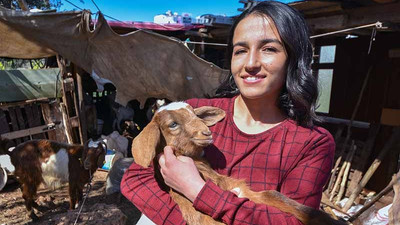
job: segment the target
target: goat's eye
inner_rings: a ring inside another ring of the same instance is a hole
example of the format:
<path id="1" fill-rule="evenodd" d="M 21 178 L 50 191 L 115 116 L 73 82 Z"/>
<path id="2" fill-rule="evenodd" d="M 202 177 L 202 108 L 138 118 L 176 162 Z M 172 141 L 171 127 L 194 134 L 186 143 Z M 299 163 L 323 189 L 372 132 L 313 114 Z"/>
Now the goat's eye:
<path id="1" fill-rule="evenodd" d="M 171 122 L 168 126 L 170 127 L 168 128 L 175 128 L 179 125 L 175 122 Z"/>

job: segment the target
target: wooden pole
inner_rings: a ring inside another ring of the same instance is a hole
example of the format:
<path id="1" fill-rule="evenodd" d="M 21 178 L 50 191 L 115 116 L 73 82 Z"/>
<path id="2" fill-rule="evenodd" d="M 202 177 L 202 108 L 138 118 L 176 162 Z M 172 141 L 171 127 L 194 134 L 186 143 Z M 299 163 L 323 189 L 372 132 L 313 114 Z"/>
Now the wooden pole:
<path id="1" fill-rule="evenodd" d="M 79 131 L 79 135 L 81 144 L 85 143 L 87 139 L 87 126 L 85 112 L 85 108 L 83 99 L 84 99 L 82 84 L 82 79 L 81 74 L 83 74 L 82 70 L 77 66 L 74 63 L 74 71 L 73 78 L 76 79 L 76 84 L 75 91 L 73 92 L 77 92 L 77 96 L 75 93 L 74 98 L 74 103 L 76 111 L 76 115 L 78 116 L 79 121 L 79 125 L 78 127 Z"/>
<path id="2" fill-rule="evenodd" d="M 392 179 L 392 181 L 377 195 L 369 202 L 365 205 L 356 213 L 347 220 L 350 222 L 351 222 L 358 218 L 361 214 L 369 208 L 383 196 L 391 191 L 394 185 L 394 184 L 398 183 L 400 178 L 398 177 L 399 171 L 396 176 L 396 179 Z"/>
<path id="3" fill-rule="evenodd" d="M 346 190 L 346 196 L 350 196 L 355 189 L 359 182 L 361 181 L 363 174 L 362 168 L 365 168 L 365 166 L 374 146 L 375 141 L 380 129 L 380 124 L 371 124 L 371 125 L 367 139 L 364 144 L 363 148 L 359 151 L 357 152 L 360 152 L 357 164 L 357 169 L 353 172 L 351 180 L 349 185 L 348 186 L 348 190 Z M 347 207 L 347 211 L 351 206 L 351 204 Z M 355 198 L 350 201 L 354 202 L 356 198 Z"/>
<path id="4" fill-rule="evenodd" d="M 78 108 L 79 106 L 78 112 L 80 120 L 80 134 L 81 144 L 83 144 L 86 142 L 87 138 L 87 123 L 85 109 L 84 96 L 82 82 L 82 71 L 76 65 L 74 66 L 75 70 L 77 82 L 78 100 Z"/>
<path id="5" fill-rule="evenodd" d="M 339 187 L 339 183 L 340 184 L 342 180 L 342 176 L 343 176 L 348 163 L 350 158 L 351 152 L 351 150 L 354 144 L 354 141 L 352 141 L 352 145 L 350 149 L 347 154 L 345 162 L 344 161 L 339 172 L 337 176 L 337 178 L 330 194 L 330 196 L 329 200 L 332 201 L 335 195 L 335 193 Z"/>
<path id="6" fill-rule="evenodd" d="M 391 136 L 378 156 L 373 162 L 354 191 L 349 198 L 349 199 L 343 208 L 344 211 L 346 211 L 350 208 L 353 203 L 354 199 L 358 196 L 361 191 L 365 186 L 368 182 L 376 170 L 380 165 L 387 153 L 400 138 L 400 127 L 394 127 Z"/>
<path id="7" fill-rule="evenodd" d="M 335 205 L 330 201 L 329 200 L 325 193 L 323 193 L 322 196 L 321 201 L 321 205 L 329 206 L 330 208 L 334 209 L 343 214 L 348 216 L 349 217 L 351 216 L 346 212 L 342 211 L 342 209 L 338 206 Z"/>
<path id="8" fill-rule="evenodd" d="M 392 180 L 394 180 L 393 191 L 394 189 L 394 197 L 392 206 L 389 210 L 389 225 L 395 225 L 400 224 L 400 193 L 399 195 L 400 190 L 400 186 L 399 173 L 394 176 L 393 176 Z"/>
<path id="9" fill-rule="evenodd" d="M 348 160 L 346 162 L 346 166 L 340 187 L 339 193 L 338 193 L 335 204 L 338 205 L 343 196 L 345 189 L 348 177 L 352 162 L 353 157 L 356 151 L 357 147 L 354 142 L 354 139 L 352 142 L 351 150 L 350 148 Z"/>

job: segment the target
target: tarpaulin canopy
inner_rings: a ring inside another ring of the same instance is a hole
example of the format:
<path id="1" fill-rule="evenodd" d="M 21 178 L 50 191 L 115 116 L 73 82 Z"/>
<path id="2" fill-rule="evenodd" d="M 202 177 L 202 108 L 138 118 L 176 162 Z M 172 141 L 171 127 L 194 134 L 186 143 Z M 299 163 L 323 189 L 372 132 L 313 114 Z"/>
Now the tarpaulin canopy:
<path id="1" fill-rule="evenodd" d="M 53 98 L 61 96 L 61 87 L 59 77 L 60 69 L 56 68 L 46 69 L 30 70 L 26 69 L 12 70 L 0 70 L 0 88 L 1 92 L 0 97 L 0 102 L 10 102 L 30 100 L 42 98 Z"/>
<path id="2" fill-rule="evenodd" d="M 104 17 L 100 14 L 94 30 L 90 30 L 89 26 L 90 18 L 90 11 L 79 11 L 55 13 L 35 13 L 10 10 L 0 7 L 0 57 L 23 58 L 35 58 L 46 57 L 58 54 L 63 56 L 90 73 L 94 72 L 101 77 L 112 81 L 117 89 L 117 101 L 125 105 L 129 100 L 136 99 L 142 102 L 148 97 L 165 97 L 175 101 L 195 97 L 202 97 L 206 94 L 213 95 L 216 89 L 223 79 L 227 76 L 228 72 L 198 57 L 185 47 L 183 43 L 174 39 L 141 29 L 125 35 L 118 35 L 110 27 Z"/>

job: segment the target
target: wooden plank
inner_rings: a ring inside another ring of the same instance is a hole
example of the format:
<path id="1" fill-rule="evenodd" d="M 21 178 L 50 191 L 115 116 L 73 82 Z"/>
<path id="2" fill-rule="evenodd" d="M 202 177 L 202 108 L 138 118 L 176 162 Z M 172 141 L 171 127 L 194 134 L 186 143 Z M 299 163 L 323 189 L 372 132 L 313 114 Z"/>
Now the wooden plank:
<path id="1" fill-rule="evenodd" d="M 84 71 L 75 65 L 76 75 L 77 84 L 78 98 L 78 114 L 80 121 L 80 128 L 79 133 L 80 131 L 80 136 L 81 144 L 85 143 L 87 139 L 87 128 L 86 113 L 85 109 L 86 109 L 84 100 L 84 96 L 82 82 L 82 76 L 84 73 Z"/>
<path id="2" fill-rule="evenodd" d="M 22 130 L 27 128 L 25 124 L 25 123 L 21 109 L 21 107 L 20 106 L 16 106 L 15 109 L 17 117 L 18 124 L 19 126 L 19 130 Z M 22 137 L 22 138 L 24 142 L 29 140 L 29 137 Z"/>
<path id="3" fill-rule="evenodd" d="M 29 103 L 45 103 L 51 101 L 47 98 L 40 98 L 38 99 L 28 100 L 20 102 L 4 103 L 3 102 L 0 106 L 0 109 L 7 110 L 8 110 L 9 107 L 22 106 L 23 106 Z"/>
<path id="4" fill-rule="evenodd" d="M 359 158 L 355 158 L 355 162 L 357 163 L 357 168 L 359 168 L 359 170 L 355 170 L 351 178 L 350 184 L 349 185 L 348 190 L 346 193 L 347 196 L 351 195 L 352 191 L 355 190 L 362 177 L 363 173 L 362 169 L 363 169 L 371 153 L 375 143 L 375 141 L 380 129 L 380 124 L 372 124 L 370 129 L 369 132 L 367 140 L 364 145 L 361 151 L 360 156 Z M 352 203 L 357 197 L 358 196 L 353 196 L 354 199 L 350 199 Z"/>
<path id="5" fill-rule="evenodd" d="M 27 115 L 28 128 L 34 127 L 33 122 L 34 119 L 31 105 L 30 104 L 26 104 L 28 105 L 25 105 L 24 110 L 25 108 L 26 117 Z"/>
<path id="6" fill-rule="evenodd" d="M 35 134 L 38 134 L 47 132 L 54 129 L 54 124 L 46 124 L 48 125 L 37 126 L 39 127 L 30 128 L 22 130 L 15 131 L 3 134 L 1 134 L 2 139 L 3 138 L 12 139 L 16 139 L 18 138 L 31 136 Z"/>
<path id="7" fill-rule="evenodd" d="M 40 116 L 38 110 L 38 108 L 36 104 L 30 105 L 32 104 L 29 104 L 24 106 L 27 117 L 29 128 L 36 127 L 41 125 Z M 31 136 L 34 139 L 46 139 L 46 136 L 43 134 L 36 134 Z"/>
<path id="8" fill-rule="evenodd" d="M 395 3 L 393 4 L 387 4 L 375 6 L 366 7 L 362 7 L 346 11 L 346 14 L 338 15 L 315 17 L 317 18 L 306 18 L 306 22 L 310 28 L 311 26 L 314 31 L 322 30 L 327 31 L 332 31 L 344 29 L 364 25 L 374 23 L 378 21 L 385 22 L 394 22 L 392 23 L 400 22 L 400 3 Z"/>
<path id="9" fill-rule="evenodd" d="M 67 111 L 66 107 L 64 103 L 60 103 L 61 108 L 62 118 L 63 123 L 67 140 L 69 144 L 73 144 L 74 143 L 72 137 L 72 129 L 70 124 L 68 120 Z"/>
<path id="10" fill-rule="evenodd" d="M 400 48 L 396 48 L 398 49 L 390 49 L 389 52 L 389 58 L 400 58 Z"/>
<path id="11" fill-rule="evenodd" d="M 65 131 L 61 109 L 60 103 L 56 101 L 54 101 L 49 104 L 45 103 L 41 105 L 42 112 L 43 116 L 43 118 L 46 124 L 52 123 L 56 124 L 55 129 L 47 133 L 48 136 L 50 140 L 55 140 L 59 142 L 67 143 L 68 141 Z"/>
<path id="12" fill-rule="evenodd" d="M 382 110 L 381 119 L 381 123 L 385 125 L 394 126 L 400 126 L 400 109 L 383 108 Z"/>
<path id="13" fill-rule="evenodd" d="M 11 120 L 12 130 L 14 131 L 18 131 L 19 129 L 17 119 L 16 113 L 14 107 L 10 107 L 8 111 L 9 111 L 9 115 Z M 22 141 L 18 139 L 16 139 L 16 144 L 20 144 Z"/>
<path id="14" fill-rule="evenodd" d="M 10 131 L 9 125 L 8 123 L 5 112 L 1 109 L 0 110 L 0 134 L 5 133 L 11 132 Z"/>
<path id="15" fill-rule="evenodd" d="M 32 109 L 34 120 L 33 119 L 33 124 L 34 126 L 38 126 L 42 125 L 42 119 L 41 121 L 42 116 L 40 108 L 38 104 L 37 103 L 33 103 L 35 104 L 32 104 Z M 45 139 L 46 137 L 47 136 L 43 133 L 41 134 L 35 135 L 32 137 L 40 139 Z"/>
<path id="16" fill-rule="evenodd" d="M 57 122 L 53 120 L 51 114 L 52 114 L 50 109 L 50 105 L 48 104 L 43 103 L 40 108 L 41 108 L 44 121 L 48 124 L 50 123 L 54 123 Z M 56 132 L 57 126 L 56 124 L 56 128 L 55 130 L 52 130 L 47 133 L 49 141 L 50 140 L 60 141 L 58 140 L 57 139 L 57 130 Z"/>

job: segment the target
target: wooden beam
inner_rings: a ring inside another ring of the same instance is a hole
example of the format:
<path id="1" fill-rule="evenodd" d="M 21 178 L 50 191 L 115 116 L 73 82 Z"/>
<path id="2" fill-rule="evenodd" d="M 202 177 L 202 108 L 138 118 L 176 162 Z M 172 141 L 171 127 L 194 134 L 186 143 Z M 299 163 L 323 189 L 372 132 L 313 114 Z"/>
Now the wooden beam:
<path id="1" fill-rule="evenodd" d="M 84 96 L 83 88 L 82 83 L 82 76 L 84 73 L 84 71 L 78 67 L 79 66 L 74 65 L 74 69 L 75 69 L 77 83 L 78 99 L 78 104 L 79 110 L 78 110 L 80 121 L 80 136 L 81 144 L 83 145 L 87 140 L 88 139 L 87 134 L 87 124 L 85 107 Z"/>
<path id="2" fill-rule="evenodd" d="M 381 119 L 381 123 L 385 125 L 394 126 L 400 126 L 400 109 L 396 109 L 384 108 L 382 110 Z"/>
<path id="3" fill-rule="evenodd" d="M 30 136 L 37 134 L 44 133 L 50 131 L 54 129 L 55 124 L 51 123 L 53 124 L 49 124 L 35 127 L 27 129 L 15 131 L 3 134 L 0 135 L 2 137 L 0 138 L 14 139 L 23 137 Z"/>
<path id="4" fill-rule="evenodd" d="M 389 58 L 400 58 L 400 48 L 395 48 L 397 49 L 390 49 L 389 52 Z"/>
<path id="5" fill-rule="evenodd" d="M 38 98 L 40 99 L 35 99 L 18 102 L 6 103 L 1 103 L 0 108 L 0 109 L 7 110 L 8 110 L 9 107 L 19 106 L 23 106 L 29 103 L 48 103 L 50 100 L 47 98 Z"/>
<path id="6" fill-rule="evenodd" d="M 395 23 L 400 22 L 400 3 L 392 3 L 394 4 L 374 5 L 376 6 L 363 7 L 350 10 L 346 10 L 344 14 L 323 17 L 313 18 L 306 18 L 307 23 L 314 32 L 318 32 L 318 30 L 328 31 L 332 31 L 363 25 L 378 22 L 376 21 L 385 22 L 393 22 Z"/>

